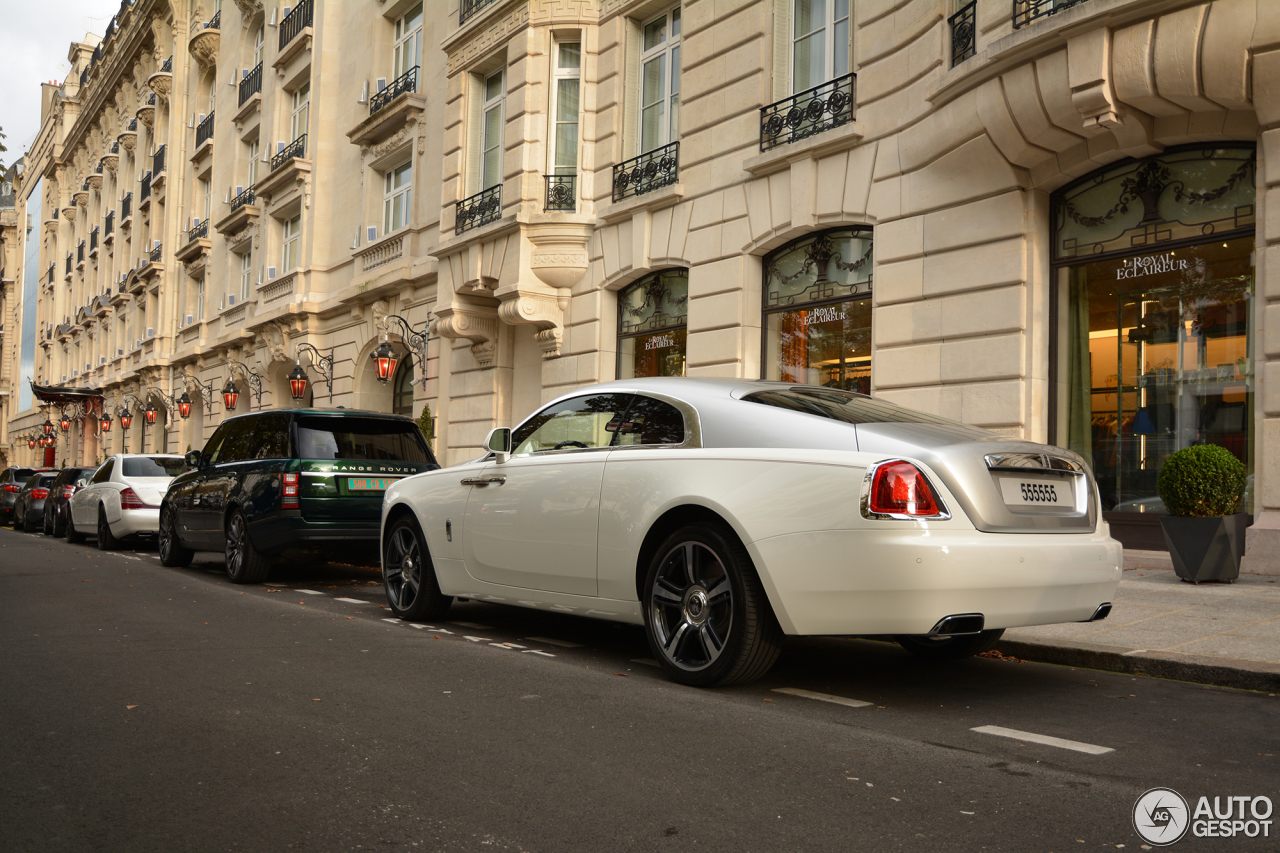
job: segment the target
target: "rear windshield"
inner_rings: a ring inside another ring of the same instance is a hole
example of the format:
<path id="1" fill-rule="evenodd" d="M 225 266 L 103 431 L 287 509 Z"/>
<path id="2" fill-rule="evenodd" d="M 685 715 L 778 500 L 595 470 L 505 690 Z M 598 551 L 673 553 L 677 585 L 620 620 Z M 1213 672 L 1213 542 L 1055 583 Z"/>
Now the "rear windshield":
<path id="1" fill-rule="evenodd" d="M 128 457 L 123 460 L 123 477 L 176 477 L 184 470 L 185 464 L 183 458 L 171 457 Z"/>
<path id="2" fill-rule="evenodd" d="M 13 473 L 13 482 L 15 483 L 24 484 L 35 473 L 33 469 L 16 469 Z"/>
<path id="3" fill-rule="evenodd" d="M 56 473 L 51 475 L 41 475 L 35 485 L 35 487 L 42 487 L 51 485 L 56 478 Z"/>
<path id="4" fill-rule="evenodd" d="M 754 392 L 741 398 L 747 401 L 805 413 L 853 424 L 884 423 L 909 423 L 959 425 L 956 421 L 911 410 L 860 394 L 833 389 L 805 387 Z"/>
<path id="5" fill-rule="evenodd" d="M 402 461 L 418 463 L 435 463 L 417 426 L 410 422 L 358 417 L 300 417 L 297 423 L 298 458 L 313 460 L 343 459 L 347 460 Z"/>

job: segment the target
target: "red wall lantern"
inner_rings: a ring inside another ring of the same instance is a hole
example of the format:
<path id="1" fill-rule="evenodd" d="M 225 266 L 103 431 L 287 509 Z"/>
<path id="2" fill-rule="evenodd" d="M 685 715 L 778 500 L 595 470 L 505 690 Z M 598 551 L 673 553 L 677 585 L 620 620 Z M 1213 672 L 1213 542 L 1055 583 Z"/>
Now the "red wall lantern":
<path id="1" fill-rule="evenodd" d="M 112 423 L 112 420 L 109 414 L 104 413 L 100 421 L 101 428 L 102 432 L 110 432 Z"/>
<path id="2" fill-rule="evenodd" d="M 53 423 L 47 419 L 42 425 L 42 429 L 45 435 L 51 434 L 54 428 Z"/>
<path id="3" fill-rule="evenodd" d="M 292 399 L 297 400 L 301 400 L 304 398 L 309 380 L 305 371 L 297 364 L 288 377 Z"/>
<path id="4" fill-rule="evenodd" d="M 120 409 L 119 416 L 122 429 L 127 431 L 130 427 L 132 423 L 133 417 L 128 407 Z"/>
<path id="5" fill-rule="evenodd" d="M 145 420 L 148 425 L 154 425 L 157 420 L 157 411 L 153 404 L 149 402 L 144 413 Z"/>
<path id="6" fill-rule="evenodd" d="M 180 417 L 185 420 L 190 417 L 192 406 L 192 402 L 188 395 L 185 391 L 177 402 Z"/>
<path id="7" fill-rule="evenodd" d="M 377 377 L 380 382 L 386 383 L 394 375 L 399 359 L 395 354 L 388 342 L 384 341 L 370 356 L 375 361 Z"/>
<path id="8" fill-rule="evenodd" d="M 238 389 L 233 382 L 229 379 L 222 392 L 224 400 L 224 406 L 227 411 L 231 411 L 235 410 L 238 400 Z"/>
<path id="9" fill-rule="evenodd" d="M 36 439 L 29 436 L 28 441 L 28 445 L 30 449 L 34 449 L 36 446 Z"/>
<path id="10" fill-rule="evenodd" d="M 71 422 L 70 419 L 64 416 L 60 421 L 60 425 L 61 431 L 65 433 L 69 431 Z"/>

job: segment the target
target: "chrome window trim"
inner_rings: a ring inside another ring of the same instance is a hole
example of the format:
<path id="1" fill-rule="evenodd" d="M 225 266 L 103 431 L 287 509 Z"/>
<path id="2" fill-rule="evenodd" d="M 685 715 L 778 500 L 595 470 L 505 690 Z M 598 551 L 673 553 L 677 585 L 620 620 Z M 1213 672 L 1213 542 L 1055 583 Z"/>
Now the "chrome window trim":
<path id="1" fill-rule="evenodd" d="M 1015 452 L 999 453 L 987 454 L 984 459 L 988 468 L 994 471 L 1007 471 L 1084 475 L 1084 467 L 1070 458 L 1041 453 Z"/>

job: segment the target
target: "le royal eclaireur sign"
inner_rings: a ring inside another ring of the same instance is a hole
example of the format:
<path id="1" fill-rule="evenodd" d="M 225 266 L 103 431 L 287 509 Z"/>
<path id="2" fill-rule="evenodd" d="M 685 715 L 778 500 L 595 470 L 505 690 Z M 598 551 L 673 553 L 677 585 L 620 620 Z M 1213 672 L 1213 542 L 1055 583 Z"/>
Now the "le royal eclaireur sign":
<path id="1" fill-rule="evenodd" d="M 1120 268 L 1115 271 L 1117 279 L 1130 279 L 1190 269 L 1187 259 L 1177 259 L 1170 253 L 1165 254 L 1142 256 L 1124 260 Z"/>

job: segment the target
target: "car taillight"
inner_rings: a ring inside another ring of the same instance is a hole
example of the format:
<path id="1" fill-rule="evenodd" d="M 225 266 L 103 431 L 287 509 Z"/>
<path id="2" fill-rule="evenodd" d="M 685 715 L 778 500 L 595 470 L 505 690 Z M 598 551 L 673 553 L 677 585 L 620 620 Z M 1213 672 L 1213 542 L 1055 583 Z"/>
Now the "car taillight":
<path id="1" fill-rule="evenodd" d="M 20 491 L 20 486 L 10 484 L 3 487 L 3 491 L 12 493 L 16 493 Z"/>
<path id="2" fill-rule="evenodd" d="M 127 488 L 120 493 L 121 510 L 134 510 L 147 508 L 147 506 L 131 488 Z"/>
<path id="3" fill-rule="evenodd" d="M 283 481 L 283 486 L 281 506 L 282 509 L 299 509 L 298 496 L 298 488 L 299 475 L 296 473 L 285 473 L 282 475 Z"/>
<path id="4" fill-rule="evenodd" d="M 63 498 L 70 498 L 77 490 L 75 486 L 71 485 L 65 485 L 62 487 L 63 491 Z"/>
<path id="5" fill-rule="evenodd" d="M 885 462 L 876 467 L 869 490 L 867 509 L 871 514 L 919 517 L 940 517 L 942 513 L 924 475 L 914 464 L 901 460 Z"/>
<path id="6" fill-rule="evenodd" d="M 48 489 L 41 489 L 37 488 L 32 490 L 31 495 L 32 499 L 41 500 L 47 498 L 48 494 Z"/>

